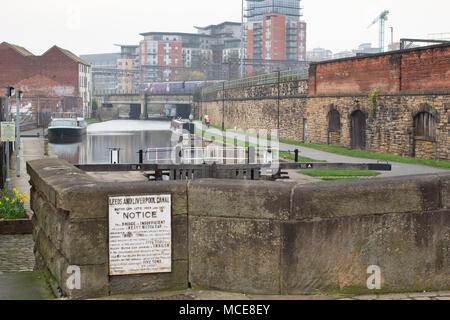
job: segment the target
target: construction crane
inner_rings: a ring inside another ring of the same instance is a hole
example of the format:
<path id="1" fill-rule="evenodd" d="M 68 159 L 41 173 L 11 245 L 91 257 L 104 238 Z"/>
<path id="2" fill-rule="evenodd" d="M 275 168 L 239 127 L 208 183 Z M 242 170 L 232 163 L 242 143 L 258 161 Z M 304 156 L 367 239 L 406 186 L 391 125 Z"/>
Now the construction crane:
<path id="1" fill-rule="evenodd" d="M 384 42 L 385 36 L 385 22 L 388 18 L 389 11 L 388 10 L 384 10 L 368 27 L 369 28 L 371 27 L 379 21 L 379 44 L 380 52 L 384 52 L 384 46 L 385 40 Z"/>

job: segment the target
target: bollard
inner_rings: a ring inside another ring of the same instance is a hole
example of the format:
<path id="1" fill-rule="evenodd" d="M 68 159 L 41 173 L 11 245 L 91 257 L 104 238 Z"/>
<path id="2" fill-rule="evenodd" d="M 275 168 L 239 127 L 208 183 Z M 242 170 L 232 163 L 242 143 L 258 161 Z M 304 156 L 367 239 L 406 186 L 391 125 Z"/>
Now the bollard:
<path id="1" fill-rule="evenodd" d="M 248 147 L 248 164 L 256 164 L 256 151 L 255 147 L 251 146 L 252 147 Z"/>
<path id="2" fill-rule="evenodd" d="M 143 150 L 139 150 L 139 164 L 143 164 Z"/>
<path id="3" fill-rule="evenodd" d="M 118 148 L 111 148 L 110 151 L 110 163 L 113 164 L 119 164 L 120 162 L 120 149 Z"/>
<path id="4" fill-rule="evenodd" d="M 294 150 L 295 156 L 295 162 L 298 163 L 299 161 L 299 150 L 297 149 Z"/>

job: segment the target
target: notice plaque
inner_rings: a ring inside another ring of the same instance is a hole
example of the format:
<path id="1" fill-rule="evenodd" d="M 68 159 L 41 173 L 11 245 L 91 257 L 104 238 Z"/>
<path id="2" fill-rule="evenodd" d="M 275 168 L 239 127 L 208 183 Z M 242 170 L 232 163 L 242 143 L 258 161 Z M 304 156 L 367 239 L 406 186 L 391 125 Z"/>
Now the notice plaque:
<path id="1" fill-rule="evenodd" d="M 109 197 L 109 275 L 116 275 L 141 274 L 156 273 L 166 273 L 171 272 L 171 194 L 159 195 L 119 196 Z"/>
<path id="2" fill-rule="evenodd" d="M 15 128 L 15 123 L 13 122 L 1 122 L 1 141 L 4 142 L 14 142 L 16 137 Z"/>

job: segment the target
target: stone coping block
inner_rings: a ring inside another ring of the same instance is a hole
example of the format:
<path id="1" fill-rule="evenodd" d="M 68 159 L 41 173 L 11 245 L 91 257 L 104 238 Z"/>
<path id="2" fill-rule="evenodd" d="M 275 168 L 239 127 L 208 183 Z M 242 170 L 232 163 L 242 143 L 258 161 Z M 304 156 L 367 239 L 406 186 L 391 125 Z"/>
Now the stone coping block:
<path id="1" fill-rule="evenodd" d="M 295 183 L 260 181 L 230 180 L 204 179 L 190 182 L 188 187 L 189 191 L 189 215 L 194 216 L 228 217 L 243 218 L 289 220 L 291 190 L 295 185 Z"/>
<path id="2" fill-rule="evenodd" d="M 450 209 L 450 174 L 448 175 L 441 176 L 440 183 L 441 181 L 441 193 L 442 207 L 446 209 Z"/>
<path id="3" fill-rule="evenodd" d="M 59 159 L 45 159 L 27 162 L 27 170 L 31 178 L 31 182 L 35 190 L 38 190 L 45 195 L 49 202 L 56 208 L 69 212 L 69 219 L 108 219 L 108 196 L 147 194 L 155 194 L 172 193 L 172 215 L 187 215 L 187 198 L 186 181 L 164 181 L 156 183 L 150 183 L 146 181 L 117 183 L 98 181 L 88 175 L 84 172 L 69 164 L 67 161 Z"/>
<path id="4" fill-rule="evenodd" d="M 57 208 L 57 194 L 65 189 L 81 186 L 86 186 L 94 185 L 96 181 L 79 169 L 73 166 L 64 160 L 53 158 L 49 158 L 47 159 L 33 160 L 27 162 L 27 172 L 30 177 L 30 182 L 33 188 L 43 193 L 50 202 Z"/>
<path id="5" fill-rule="evenodd" d="M 297 187 L 294 192 L 292 219 L 297 220 L 305 220 L 319 218 L 328 218 L 371 215 L 393 213 L 422 212 L 441 209 L 441 184 L 440 179 L 448 179 L 450 174 L 442 175 L 427 175 L 371 179 L 355 181 L 347 181 L 306 185 Z M 448 204 L 448 199 L 443 200 Z"/>
<path id="6" fill-rule="evenodd" d="M 193 288 L 203 288 L 252 293 L 278 294 L 280 290 L 280 222 L 272 220 L 238 219 L 234 218 L 221 218 L 189 216 L 189 232 L 190 281 Z"/>
<path id="7" fill-rule="evenodd" d="M 147 274 L 135 275 L 113 276 L 110 277 L 109 288 L 109 295 L 124 294 L 134 294 L 158 291 L 170 291 L 183 290 L 188 288 L 188 264 L 187 260 L 177 260 L 172 262 L 172 273 Z"/>
<path id="8" fill-rule="evenodd" d="M 28 234 L 32 234 L 32 224 L 30 219 L 15 219 L 11 220 L 1 220 L 0 223 L 0 234 L 5 235 L 15 235 Z"/>
<path id="9" fill-rule="evenodd" d="M 385 289 L 409 289 L 432 288 L 436 290 L 442 290 L 450 287 L 450 258 L 448 250 L 450 227 L 450 211 L 438 211 L 424 213 L 400 213 L 385 215 L 350 217 L 312 221 L 282 222 L 282 294 L 295 294 L 328 290 L 337 291 L 345 287 L 353 287 L 366 288 L 366 282 L 370 275 L 366 273 L 368 267 L 374 265 L 379 266 L 381 271 L 381 286 Z"/>

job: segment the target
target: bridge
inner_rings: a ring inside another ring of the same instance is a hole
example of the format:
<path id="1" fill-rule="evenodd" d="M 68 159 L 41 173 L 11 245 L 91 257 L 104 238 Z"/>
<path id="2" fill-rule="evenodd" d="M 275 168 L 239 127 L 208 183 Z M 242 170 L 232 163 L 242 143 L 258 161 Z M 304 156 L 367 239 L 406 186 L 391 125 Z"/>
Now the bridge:
<path id="1" fill-rule="evenodd" d="M 169 104 L 177 106 L 177 116 L 187 118 L 191 111 L 191 106 L 193 102 L 193 97 L 192 93 L 149 93 L 136 90 L 132 91 L 124 91 L 118 90 L 114 91 L 108 90 L 96 90 L 94 93 L 94 97 L 100 106 L 130 105 L 130 110 L 133 114 L 139 112 L 140 116 L 140 119 L 148 119 L 148 110 L 147 106 L 151 104 Z"/>

